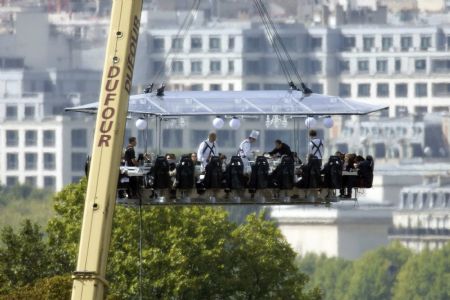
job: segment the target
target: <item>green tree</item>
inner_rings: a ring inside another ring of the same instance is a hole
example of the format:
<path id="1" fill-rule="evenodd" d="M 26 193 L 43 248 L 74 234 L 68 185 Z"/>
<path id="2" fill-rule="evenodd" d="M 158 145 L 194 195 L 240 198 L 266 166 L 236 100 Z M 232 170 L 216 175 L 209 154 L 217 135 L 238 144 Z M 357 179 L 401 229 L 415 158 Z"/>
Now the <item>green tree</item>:
<path id="1" fill-rule="evenodd" d="M 300 271 L 303 272 L 309 276 L 310 280 L 307 286 L 309 289 L 318 288 L 322 291 L 323 299 L 328 299 L 332 300 L 337 299 L 343 299 L 351 276 L 352 262 L 339 258 L 329 258 L 324 255 L 318 255 L 310 253 L 301 258 L 298 263 Z"/>
<path id="2" fill-rule="evenodd" d="M 376 299 L 391 299 L 393 295 L 393 289 L 397 274 L 403 265 L 411 255 L 410 251 L 405 248 L 398 243 L 394 243 L 387 246 L 368 252 L 361 258 L 354 263 L 349 287 L 344 299 L 365 299 L 369 300 Z"/>
<path id="3" fill-rule="evenodd" d="M 398 275 L 397 282 L 393 299 L 396 300 L 418 300 L 422 299 L 439 300 L 443 300 L 450 299 L 450 243 L 448 243 L 442 249 L 433 251 L 425 250 L 418 254 L 411 257 L 401 269 Z"/>
<path id="4" fill-rule="evenodd" d="M 143 286 L 142 293 L 145 299 L 222 299 L 226 298 L 241 299 L 318 299 L 320 295 L 314 289 L 309 295 L 302 292 L 307 278 L 298 271 L 294 263 L 295 254 L 284 239 L 273 223 L 264 220 L 263 216 L 251 216 L 245 224 L 239 226 L 229 221 L 227 213 L 221 209 L 198 207 L 183 208 L 179 207 L 151 207 L 143 209 L 142 216 L 143 229 L 142 236 L 142 274 Z M 107 278 L 110 282 L 109 297 L 120 299 L 131 298 L 139 293 L 139 214 L 137 209 L 120 207 L 116 207 L 110 251 L 107 270 Z M 48 229 L 50 250 L 55 258 L 51 268 L 61 274 L 74 269 L 79 240 L 86 183 L 86 181 L 68 186 L 54 197 L 56 215 L 49 223 Z"/>
<path id="5" fill-rule="evenodd" d="M 66 186 L 63 190 L 55 194 L 53 198 L 53 208 L 56 215 L 49 220 L 47 227 L 49 248 L 52 255 L 51 268 L 55 274 L 63 274 L 72 272 L 75 268 L 83 214 L 84 201 L 87 182 L 85 178 L 78 183 Z"/>
<path id="6" fill-rule="evenodd" d="M 39 225 L 33 224 L 27 219 L 22 225 L 17 234 L 13 231 L 12 227 L 8 226 L 2 229 L 0 237 L 2 245 L 0 249 L 0 292 L 3 293 L 17 287 L 24 286 L 31 283 L 40 278 L 48 276 L 48 254 L 47 247 L 43 239 L 43 234 L 40 230 Z"/>
<path id="7" fill-rule="evenodd" d="M 17 289 L 6 295 L 0 295 L 0 300 L 21 300 L 25 299 L 42 300 L 55 300 L 70 299 L 71 288 L 72 286 L 72 280 L 70 275 L 56 276 L 40 279 L 33 284 L 28 285 L 21 288 Z"/>

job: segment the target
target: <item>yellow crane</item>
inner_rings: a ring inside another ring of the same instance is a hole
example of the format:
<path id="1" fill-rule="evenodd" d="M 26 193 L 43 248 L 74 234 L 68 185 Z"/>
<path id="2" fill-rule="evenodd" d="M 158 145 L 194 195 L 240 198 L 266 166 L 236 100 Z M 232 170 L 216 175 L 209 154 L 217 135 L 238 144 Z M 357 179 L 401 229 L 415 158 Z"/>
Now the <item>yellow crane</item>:
<path id="1" fill-rule="evenodd" d="M 119 166 L 126 122 L 127 113 L 137 47 L 142 6 L 142 0 L 113 0 L 110 26 L 101 86 L 89 177 L 84 208 L 84 212 L 76 270 L 73 275 L 72 299 L 76 300 L 97 299 L 103 299 L 107 282 L 105 278 L 107 258 L 110 242 L 113 217 L 116 199 L 116 191 L 119 173 Z"/>

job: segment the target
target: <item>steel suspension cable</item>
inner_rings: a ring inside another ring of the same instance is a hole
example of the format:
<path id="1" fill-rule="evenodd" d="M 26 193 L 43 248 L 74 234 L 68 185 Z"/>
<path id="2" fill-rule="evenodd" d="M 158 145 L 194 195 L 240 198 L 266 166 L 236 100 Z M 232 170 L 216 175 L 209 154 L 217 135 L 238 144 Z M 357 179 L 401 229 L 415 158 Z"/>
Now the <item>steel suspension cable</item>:
<path id="1" fill-rule="evenodd" d="M 288 83 L 292 81 L 292 79 L 289 72 L 287 68 L 284 60 L 281 54 L 281 52 L 277 43 L 277 41 L 271 30 L 270 25 L 264 14 L 259 2 L 257 1 L 254 2 L 262 21 L 265 28 L 268 39 L 272 46 L 279 62 L 283 73 Z"/>
<path id="2" fill-rule="evenodd" d="M 293 61 L 278 32 L 275 25 L 270 17 L 267 9 L 262 0 L 255 0 L 255 3 L 258 3 L 260 7 L 261 8 L 257 10 L 262 10 L 262 13 L 260 13 L 261 18 L 265 17 L 269 23 L 270 27 L 271 31 L 272 30 L 276 40 L 282 48 L 285 55 L 289 62 L 291 68 L 301 85 L 301 90 L 306 94 L 312 93 L 312 91 L 307 87 L 299 73 Z M 289 84 L 292 87 L 298 89 L 292 81 L 290 81 Z"/>
<path id="3" fill-rule="evenodd" d="M 177 41 L 182 35 L 181 39 L 183 42 L 198 12 L 201 0 L 195 0 L 190 10 L 186 15 L 175 37 Z M 165 69 L 166 64 L 170 55 L 171 55 L 173 51 L 172 44 L 169 50 L 164 57 L 162 65 L 158 69 L 156 73 L 152 78 L 151 83 L 158 82 L 156 81 L 160 80 Z M 176 58 L 177 54 L 175 54 L 172 60 Z"/>

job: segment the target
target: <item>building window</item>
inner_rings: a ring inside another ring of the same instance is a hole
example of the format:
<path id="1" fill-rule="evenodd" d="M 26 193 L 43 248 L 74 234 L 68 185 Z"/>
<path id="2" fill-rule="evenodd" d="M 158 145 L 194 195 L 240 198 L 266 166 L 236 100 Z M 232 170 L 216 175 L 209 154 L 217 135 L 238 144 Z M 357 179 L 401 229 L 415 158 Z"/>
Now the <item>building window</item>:
<path id="1" fill-rule="evenodd" d="M 234 50 L 235 48 L 235 37 L 229 37 L 228 42 L 228 50 Z"/>
<path id="2" fill-rule="evenodd" d="M 55 131 L 53 130 L 44 130 L 43 133 L 43 146 L 47 147 L 51 147 L 55 146 Z"/>
<path id="3" fill-rule="evenodd" d="M 395 85 L 395 96 L 398 97 L 407 97 L 408 95 L 408 91 L 407 84 L 403 83 L 400 83 Z"/>
<path id="4" fill-rule="evenodd" d="M 191 40 L 191 50 L 194 51 L 200 51 L 202 48 L 202 41 L 201 37 L 192 37 Z"/>
<path id="5" fill-rule="evenodd" d="M 363 40 L 363 47 L 364 51 L 371 51 L 371 50 L 374 46 L 374 38 L 372 37 L 364 37 Z"/>
<path id="6" fill-rule="evenodd" d="M 370 97 L 370 84 L 358 84 L 358 97 Z"/>
<path id="7" fill-rule="evenodd" d="M 163 61 L 153 61 L 152 65 L 152 69 L 153 73 L 157 74 L 162 73 L 165 71 L 165 65 Z"/>
<path id="8" fill-rule="evenodd" d="M 7 130 L 6 133 L 6 146 L 11 147 L 17 147 L 19 143 L 18 131 L 16 130 Z"/>
<path id="9" fill-rule="evenodd" d="M 342 97 L 351 97 L 351 85 L 349 84 L 340 83 L 339 86 L 339 96 Z"/>
<path id="10" fill-rule="evenodd" d="M 348 51 L 355 47 L 356 43 L 355 38 L 354 36 L 344 36 L 344 51 Z"/>
<path id="11" fill-rule="evenodd" d="M 82 171 L 84 170 L 85 163 L 86 161 L 86 157 L 87 157 L 86 153 L 74 152 L 71 155 L 71 170 L 75 172 Z"/>
<path id="12" fill-rule="evenodd" d="M 25 184 L 32 187 L 36 187 L 37 185 L 37 178 L 34 176 L 26 176 L 25 179 Z"/>
<path id="13" fill-rule="evenodd" d="M 320 37 L 312 37 L 311 40 L 311 50 L 314 51 L 321 51 L 322 49 L 322 38 Z"/>
<path id="14" fill-rule="evenodd" d="M 37 144 L 37 131 L 35 130 L 29 130 L 25 131 L 25 145 L 28 146 L 36 146 Z"/>
<path id="15" fill-rule="evenodd" d="M 228 72 L 229 74 L 233 74 L 235 71 L 235 67 L 234 62 L 233 60 L 229 60 L 228 63 Z"/>
<path id="16" fill-rule="evenodd" d="M 375 143 L 375 154 L 375 158 L 384 158 L 386 155 L 386 148 L 384 143 Z"/>
<path id="17" fill-rule="evenodd" d="M 191 64 L 191 73 L 194 74 L 201 74 L 202 72 L 202 61 L 192 61 Z"/>
<path id="18" fill-rule="evenodd" d="M 220 51 L 220 38 L 214 37 L 210 37 L 209 40 L 209 49 L 212 51 Z"/>
<path id="19" fill-rule="evenodd" d="M 432 88 L 432 95 L 435 97 L 449 97 L 450 95 L 450 83 L 433 83 Z"/>
<path id="20" fill-rule="evenodd" d="M 49 189 L 54 190 L 56 186 L 56 178 L 53 176 L 44 176 L 44 187 L 45 189 Z"/>
<path id="21" fill-rule="evenodd" d="M 377 60 L 376 63 L 377 73 L 387 73 L 387 60 L 383 59 L 384 60 Z"/>
<path id="22" fill-rule="evenodd" d="M 234 84 L 230 83 L 228 85 L 228 90 L 230 91 L 234 91 Z"/>
<path id="23" fill-rule="evenodd" d="M 6 179 L 6 184 L 8 187 L 12 187 L 18 185 L 18 177 L 16 176 L 7 176 Z"/>
<path id="24" fill-rule="evenodd" d="M 191 91 L 202 91 L 203 89 L 203 85 L 201 84 L 192 84 L 191 87 Z"/>
<path id="25" fill-rule="evenodd" d="M 183 73 L 184 70 L 183 61 L 172 61 L 172 73 L 176 74 L 180 74 Z"/>
<path id="26" fill-rule="evenodd" d="M 181 148 L 183 145 L 183 130 L 179 129 L 164 129 L 163 132 L 163 147 L 166 148 Z"/>
<path id="27" fill-rule="evenodd" d="M 87 133 L 86 129 L 72 129 L 71 134 L 71 143 L 72 147 L 87 147 Z"/>
<path id="28" fill-rule="evenodd" d="M 401 61 L 400 59 L 396 59 L 395 62 L 395 72 L 399 73 L 400 71 L 401 73 Z"/>
<path id="29" fill-rule="evenodd" d="M 214 61 L 210 61 L 210 72 L 213 74 L 219 74 L 221 71 L 221 61 L 215 60 Z"/>
<path id="30" fill-rule="evenodd" d="M 263 43 L 262 38 L 258 37 L 249 37 L 245 39 L 245 51 L 248 52 L 261 52 L 262 47 Z"/>
<path id="31" fill-rule="evenodd" d="M 322 72 L 322 62 L 319 60 L 311 60 L 311 69 L 310 67 L 311 74 L 321 74 Z"/>
<path id="32" fill-rule="evenodd" d="M 409 50 L 412 46 L 412 38 L 409 36 L 405 36 L 401 37 L 401 51 L 409 51 Z"/>
<path id="33" fill-rule="evenodd" d="M 427 91 L 427 84 L 425 83 L 416 83 L 415 86 L 415 96 L 418 97 L 426 97 L 428 96 Z"/>
<path id="34" fill-rule="evenodd" d="M 72 181 L 70 182 L 75 183 L 79 183 L 81 181 L 82 177 L 80 176 L 72 176 Z"/>
<path id="35" fill-rule="evenodd" d="M 339 72 L 342 73 L 348 73 L 350 70 L 350 64 L 348 60 L 344 60 L 339 61 Z"/>
<path id="36" fill-rule="evenodd" d="M 424 59 L 416 59 L 415 62 L 415 70 L 418 72 L 422 72 L 426 70 L 426 60 Z"/>
<path id="37" fill-rule="evenodd" d="M 358 71 L 361 73 L 365 73 L 369 71 L 369 64 L 367 60 L 362 60 L 358 61 Z"/>
<path id="38" fill-rule="evenodd" d="M 35 117 L 35 107 L 33 106 L 25 106 L 24 116 L 26 120 L 34 119 Z"/>
<path id="39" fill-rule="evenodd" d="M 17 170 L 19 165 L 18 162 L 18 154 L 16 153 L 7 153 L 6 160 L 7 158 L 7 170 Z"/>
<path id="40" fill-rule="evenodd" d="M 246 62 L 245 60 L 244 73 L 247 75 L 260 75 L 262 72 L 261 68 L 261 64 L 260 60 L 247 60 Z"/>
<path id="41" fill-rule="evenodd" d="M 6 106 L 6 119 L 9 120 L 17 120 L 18 118 L 18 111 L 17 106 L 8 106 L 10 105 Z"/>
<path id="42" fill-rule="evenodd" d="M 377 97 L 389 97 L 389 84 L 387 83 L 378 83 L 377 86 Z"/>
<path id="43" fill-rule="evenodd" d="M 172 38 L 172 42 L 171 47 L 172 51 L 177 52 L 178 52 L 182 51 L 183 47 L 183 39 L 181 38 Z"/>
<path id="44" fill-rule="evenodd" d="M 56 162 L 55 155 L 54 153 L 44 153 L 44 169 L 47 170 L 55 170 L 56 166 Z"/>
<path id="45" fill-rule="evenodd" d="M 432 68 L 433 72 L 438 73 L 449 73 L 450 71 L 450 59 L 437 59 L 432 61 Z"/>
<path id="46" fill-rule="evenodd" d="M 384 51 L 388 51 L 392 46 L 392 37 L 382 37 L 382 50 Z"/>
<path id="47" fill-rule="evenodd" d="M 431 37 L 429 36 L 423 36 L 421 37 L 420 46 L 421 50 L 428 50 L 429 47 L 430 49 L 431 43 Z"/>
<path id="48" fill-rule="evenodd" d="M 221 89 L 221 84 L 210 84 L 209 86 L 209 90 L 212 91 L 220 91 Z"/>
<path id="49" fill-rule="evenodd" d="M 36 170 L 37 168 L 37 162 L 38 156 L 37 158 L 37 153 L 25 153 L 25 170 Z"/>
<path id="50" fill-rule="evenodd" d="M 153 41 L 153 47 L 152 47 L 154 52 L 164 52 L 165 47 L 164 46 L 164 39 L 162 38 L 154 38 Z"/>

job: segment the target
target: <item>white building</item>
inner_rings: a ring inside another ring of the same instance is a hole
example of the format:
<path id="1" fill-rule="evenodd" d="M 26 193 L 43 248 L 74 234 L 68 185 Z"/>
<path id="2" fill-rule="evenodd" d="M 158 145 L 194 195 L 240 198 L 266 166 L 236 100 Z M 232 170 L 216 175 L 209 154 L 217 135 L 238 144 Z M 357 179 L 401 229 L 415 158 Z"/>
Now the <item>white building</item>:
<path id="1" fill-rule="evenodd" d="M 361 204 L 357 206 L 351 205 L 339 205 L 329 208 L 314 208 L 302 206 L 290 207 L 285 206 L 273 207 L 271 210 L 270 217 L 277 222 L 279 228 L 294 250 L 300 255 L 304 255 L 308 253 L 325 254 L 329 257 L 338 257 L 348 259 L 357 259 L 365 252 L 374 248 L 385 245 L 389 242 L 388 237 L 388 229 L 392 223 L 392 208 L 384 206 L 373 206 Z"/>
<path id="2" fill-rule="evenodd" d="M 450 177 L 446 176 L 431 176 L 427 178 L 423 184 L 412 186 L 402 189 L 399 208 L 393 214 L 393 226 L 390 230 L 389 235 L 389 239 L 399 241 L 407 247 L 417 252 L 426 248 L 431 249 L 440 248 L 450 240 Z"/>

